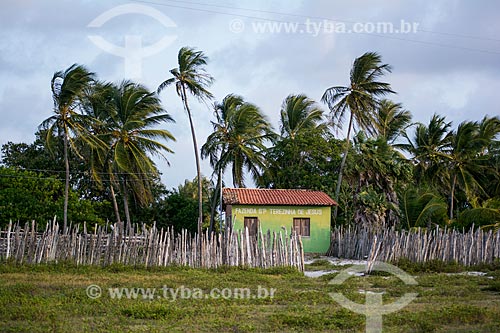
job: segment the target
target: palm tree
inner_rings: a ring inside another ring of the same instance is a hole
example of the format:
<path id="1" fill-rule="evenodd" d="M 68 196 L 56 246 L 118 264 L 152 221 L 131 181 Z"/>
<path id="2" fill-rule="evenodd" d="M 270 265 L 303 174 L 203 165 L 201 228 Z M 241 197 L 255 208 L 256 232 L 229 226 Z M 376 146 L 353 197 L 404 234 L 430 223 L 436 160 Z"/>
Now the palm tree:
<path id="1" fill-rule="evenodd" d="M 297 95 L 289 95 L 283 102 L 281 109 L 281 137 L 290 137 L 293 141 L 297 134 L 304 133 L 312 129 L 326 128 L 326 124 L 323 121 L 323 112 L 314 101 L 303 94 Z"/>
<path id="2" fill-rule="evenodd" d="M 442 181 L 442 172 L 447 170 L 443 163 L 446 149 L 449 145 L 450 136 L 449 129 L 451 126 L 451 122 L 446 122 L 445 117 L 434 114 L 429 122 L 428 126 L 418 122 L 412 139 L 405 133 L 402 134 L 406 138 L 407 143 L 394 145 L 398 148 L 408 152 L 413 156 L 411 158 L 416 166 L 415 173 L 416 178 L 419 184 L 427 182 L 434 183 Z"/>
<path id="3" fill-rule="evenodd" d="M 206 143 L 202 147 L 202 158 L 210 157 L 210 163 L 218 177 L 222 175 L 227 167 L 231 166 L 234 187 L 245 187 L 244 170 L 250 171 L 254 179 L 260 178 L 260 172 L 265 165 L 264 153 L 265 149 L 264 143 L 273 136 L 270 124 L 259 108 L 252 104 L 244 101 L 241 96 L 230 94 L 225 97 L 222 103 L 215 103 L 214 108 L 217 121 L 212 123 L 214 131 L 207 139 Z M 216 201 L 217 195 L 221 189 L 219 177 L 212 202 L 211 229 L 213 227 Z"/>
<path id="4" fill-rule="evenodd" d="M 450 133 L 450 144 L 445 156 L 448 161 L 447 166 L 451 183 L 450 196 L 450 220 L 452 220 L 454 215 L 454 210 L 455 192 L 458 184 L 465 193 L 468 202 L 474 206 L 478 206 L 479 198 L 487 196 L 486 192 L 482 185 L 481 179 L 484 174 L 491 174 L 492 170 L 488 162 L 488 158 L 484 153 L 487 148 L 500 132 L 500 123 L 498 117 L 491 118 L 485 117 L 481 123 L 468 121 L 462 122 L 454 132 Z"/>
<path id="5" fill-rule="evenodd" d="M 46 130 L 46 140 L 47 146 L 51 149 L 52 145 L 51 140 L 56 133 L 63 137 L 63 149 L 65 168 L 65 186 L 64 199 L 63 218 L 64 226 L 67 225 L 70 172 L 68 153 L 70 147 L 78 154 L 74 139 L 79 138 L 91 144 L 96 144 L 95 138 L 87 134 L 85 123 L 89 120 L 88 118 L 78 112 L 81 105 L 81 99 L 83 98 L 85 90 L 91 85 L 94 80 L 94 75 L 81 65 L 74 64 L 64 71 L 59 71 L 54 74 L 51 81 L 51 88 L 54 105 L 54 114 L 42 122 L 39 127 Z"/>
<path id="6" fill-rule="evenodd" d="M 213 82 L 213 77 L 206 73 L 205 67 L 208 59 L 202 52 L 189 47 L 182 47 L 178 54 L 178 67 L 169 71 L 173 77 L 162 82 L 157 90 L 159 93 L 169 85 L 175 84 L 177 94 L 181 97 L 184 108 L 188 115 L 191 131 L 197 171 L 198 189 L 198 211 L 199 215 L 198 222 L 198 233 L 201 235 L 203 218 L 202 199 L 202 192 L 201 171 L 197 141 L 191 111 L 188 102 L 188 92 L 200 101 L 205 101 L 214 97 L 207 89 Z"/>
<path id="7" fill-rule="evenodd" d="M 92 177 L 100 187 L 104 187 L 103 182 L 103 175 L 109 176 L 109 186 L 110 194 L 116 218 L 118 224 L 121 225 L 121 221 L 120 214 L 115 192 L 115 187 L 118 187 L 117 180 L 113 171 L 110 152 L 111 142 L 111 135 L 108 134 L 112 131 L 112 116 L 116 109 L 113 98 L 115 94 L 116 88 L 112 83 L 97 82 L 87 90 L 84 107 L 85 113 L 94 119 L 90 127 L 91 132 L 102 139 L 105 144 L 101 147 L 97 147 L 90 150 L 90 164 Z"/>
<path id="8" fill-rule="evenodd" d="M 268 121 L 259 108 L 253 104 L 243 101 L 242 97 L 233 95 L 229 95 L 224 98 L 223 103 L 215 103 L 215 110 L 217 121 L 213 123 L 214 131 L 207 139 L 206 143 L 202 146 L 202 158 L 210 157 L 210 162 L 214 169 L 224 171 L 226 167 L 231 166 L 233 183 L 234 187 L 245 187 L 244 174 L 244 169 L 250 172 L 255 180 L 258 178 L 265 162 L 263 153 L 265 149 L 264 142 L 272 137 L 271 127 Z"/>
<path id="9" fill-rule="evenodd" d="M 479 205 L 479 198 L 487 198 L 487 192 L 484 185 L 489 182 L 484 178 L 490 176 L 497 177 L 497 171 L 490 161 L 487 150 L 500 132 L 500 120 L 496 117 L 491 118 L 485 117 L 480 123 L 467 121 L 461 123 L 455 131 L 449 130 L 451 123 L 445 121 L 445 117 L 434 115 L 427 126 L 423 124 L 417 124 L 413 140 L 406 135 L 408 144 L 396 145 L 412 154 L 412 159 L 416 165 L 415 174 L 419 183 L 430 183 L 444 192 L 449 194 L 449 217 L 451 221 L 454 217 L 457 190 L 464 191 L 466 203 L 475 207 Z"/>
<path id="10" fill-rule="evenodd" d="M 377 108 L 374 119 L 374 129 L 376 134 L 381 137 L 385 138 L 386 141 L 392 143 L 399 137 L 410 124 L 412 116 L 410 111 L 403 109 L 401 103 L 394 103 L 393 101 L 386 99 L 382 99 Z"/>
<path id="11" fill-rule="evenodd" d="M 430 229 L 432 222 L 441 222 L 442 225 L 446 220 L 447 211 L 448 207 L 444 198 L 431 188 L 416 186 L 411 186 L 402 191 L 400 201 L 401 223 L 404 223 L 408 229 L 416 227 L 427 227 Z"/>
<path id="12" fill-rule="evenodd" d="M 322 97 L 322 101 L 327 104 L 332 113 L 332 120 L 336 122 L 341 126 L 346 116 L 346 112 L 350 112 L 347 132 L 346 143 L 337 181 L 335 193 L 335 199 L 338 199 L 340 191 L 342 179 L 350 144 L 350 137 L 352 129 L 355 124 L 361 129 L 371 133 L 373 132 L 373 110 L 377 109 L 378 98 L 389 93 L 394 93 L 391 89 L 390 84 L 378 81 L 384 74 L 391 72 L 391 67 L 387 64 L 382 64 L 381 56 L 374 52 L 367 52 L 355 60 L 350 73 L 350 82 L 349 86 L 334 86 L 327 89 Z M 334 217 L 337 216 L 337 206 L 335 206 Z"/>
<path id="13" fill-rule="evenodd" d="M 157 167 L 148 155 L 154 155 L 166 158 L 164 152 L 169 153 L 173 151 L 157 139 L 176 141 L 174 137 L 168 130 L 155 128 L 157 125 L 167 122 L 174 122 L 170 115 L 162 108 L 161 103 L 155 92 L 148 91 L 144 86 L 128 81 L 123 81 L 119 86 L 114 88 L 113 101 L 113 108 L 109 108 L 109 124 L 108 132 L 103 135 L 104 139 L 109 145 L 107 153 L 112 174 L 110 176 L 116 175 L 122 186 L 121 190 L 123 198 L 123 202 L 127 224 L 130 228 L 131 223 L 128 205 L 128 195 L 130 190 L 136 199 L 142 206 L 151 202 L 152 198 L 150 183 L 153 179 L 159 177 Z"/>

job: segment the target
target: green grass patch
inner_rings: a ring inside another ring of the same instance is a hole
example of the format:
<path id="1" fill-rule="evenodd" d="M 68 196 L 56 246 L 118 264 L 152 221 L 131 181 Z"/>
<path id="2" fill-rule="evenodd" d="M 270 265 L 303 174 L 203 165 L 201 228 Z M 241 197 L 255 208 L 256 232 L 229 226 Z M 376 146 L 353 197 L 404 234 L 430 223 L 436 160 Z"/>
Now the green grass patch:
<path id="1" fill-rule="evenodd" d="M 363 303 L 365 299 L 364 291 L 383 292 L 383 303 L 387 304 L 410 292 L 418 292 L 418 298 L 401 311 L 383 316 L 384 332 L 500 332 L 500 270 L 489 270 L 487 276 L 468 276 L 464 274 L 454 274 L 464 269 L 434 263 L 428 266 L 408 266 L 418 282 L 418 286 L 409 286 L 392 276 L 381 274 L 350 278 L 342 285 L 327 284 L 337 274 L 332 274 L 318 278 L 308 278 L 296 270 L 288 268 L 258 269 L 227 267 L 216 269 L 195 269 L 183 267 L 150 268 L 115 265 L 108 267 L 77 266 L 65 263 L 31 266 L 3 262 L 0 266 L 0 332 L 72 332 L 77 331 L 100 332 L 193 332 L 197 331 L 242 332 L 364 332 L 365 317 L 343 308 L 329 296 L 329 292 L 340 292 L 354 302 Z M 112 298 L 107 290 L 117 288 L 187 288 L 200 290 L 205 295 L 215 288 L 249 288 L 253 296 L 257 294 L 259 286 L 275 290 L 274 298 L 225 298 L 175 299 L 160 297 Z M 92 284 L 100 285 L 103 292 L 102 297 L 95 299 L 87 297 L 86 288 Z M 328 267 L 328 262 L 319 260 L 308 268 Z M 439 273 L 428 272 L 433 269 L 443 271 Z"/>

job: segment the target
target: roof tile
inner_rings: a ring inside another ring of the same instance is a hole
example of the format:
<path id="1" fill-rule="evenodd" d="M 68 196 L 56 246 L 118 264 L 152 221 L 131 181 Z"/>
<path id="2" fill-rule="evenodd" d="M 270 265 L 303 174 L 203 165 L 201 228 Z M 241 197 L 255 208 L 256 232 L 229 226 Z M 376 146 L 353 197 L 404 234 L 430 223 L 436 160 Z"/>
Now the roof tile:
<path id="1" fill-rule="evenodd" d="M 236 188 L 223 188 L 223 198 L 224 204 L 238 204 L 261 205 L 269 205 L 314 206 L 327 206 L 338 205 L 335 201 L 329 197 L 326 193 L 319 191 L 296 189 L 258 189 Z"/>

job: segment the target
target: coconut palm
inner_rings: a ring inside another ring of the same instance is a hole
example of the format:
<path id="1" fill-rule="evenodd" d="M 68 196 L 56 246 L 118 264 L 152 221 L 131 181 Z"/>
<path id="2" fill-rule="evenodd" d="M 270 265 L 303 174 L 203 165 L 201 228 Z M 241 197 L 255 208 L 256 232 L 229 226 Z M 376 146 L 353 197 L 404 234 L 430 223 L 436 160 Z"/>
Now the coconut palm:
<path id="1" fill-rule="evenodd" d="M 128 226 L 131 225 L 128 203 L 128 195 L 130 191 L 142 207 L 152 201 L 150 184 L 153 179 L 159 177 L 155 163 L 151 160 L 150 155 L 160 156 L 166 160 L 165 154 L 173 151 L 163 143 L 156 140 L 175 141 L 174 137 L 168 130 L 155 128 L 160 124 L 174 122 L 170 115 L 162 108 L 161 103 L 155 92 L 148 91 L 144 86 L 128 81 L 123 81 L 119 86 L 114 88 L 114 92 L 112 97 L 113 107 L 109 109 L 108 132 L 102 135 L 109 146 L 107 152 L 112 177 L 116 177 L 121 183 L 121 189 L 125 214 Z"/>
<path id="2" fill-rule="evenodd" d="M 342 179 L 350 144 L 351 129 L 355 126 L 369 133 L 373 133 L 373 110 L 376 110 L 379 98 L 389 93 L 394 93 L 391 89 L 390 84 L 384 82 L 378 81 L 383 75 L 391 71 L 391 67 L 387 64 L 383 64 L 380 55 L 374 52 L 367 52 L 355 60 L 350 73 L 350 82 L 348 86 L 334 86 L 327 89 L 322 97 L 322 101 L 327 104 L 332 114 L 332 118 L 333 122 L 341 126 L 346 117 L 349 112 L 346 142 L 338 176 L 335 193 L 335 197 L 337 200 L 340 192 Z M 337 216 L 337 205 L 334 212 L 334 216 Z"/>
<path id="3" fill-rule="evenodd" d="M 108 184 L 117 223 L 121 224 L 121 221 L 118 204 L 116 197 L 115 190 L 119 185 L 112 167 L 110 150 L 111 144 L 111 134 L 113 122 L 111 118 L 116 109 L 114 98 L 116 88 L 112 83 L 97 82 L 87 90 L 84 107 L 85 113 L 94 119 L 90 127 L 91 132 L 102 139 L 104 143 L 104 146 L 91 149 L 89 159 L 92 177 L 99 187 L 104 187 L 103 174 L 110 178 Z"/>
<path id="4" fill-rule="evenodd" d="M 227 167 L 231 167 L 234 187 L 245 187 L 244 170 L 250 171 L 255 180 L 260 177 L 260 172 L 264 166 L 265 160 L 264 155 L 265 147 L 264 143 L 273 136 L 269 123 L 258 107 L 250 103 L 244 101 L 242 97 L 230 94 L 220 103 L 214 103 L 214 111 L 217 121 L 212 123 L 214 131 L 207 139 L 206 143 L 202 147 L 202 158 L 208 157 L 217 177 L 221 177 Z M 210 230 L 213 229 L 215 209 L 221 189 L 221 179 L 218 178 L 212 201 Z"/>
<path id="5" fill-rule="evenodd" d="M 158 94 L 169 85 L 175 84 L 177 94 L 181 99 L 189 120 L 193 144 L 197 171 L 198 189 L 198 211 L 199 215 L 198 222 L 198 232 L 200 235 L 203 221 L 201 169 L 197 141 L 191 111 L 188 102 L 188 93 L 195 97 L 200 101 L 205 101 L 214 97 L 207 89 L 213 82 L 213 77 L 206 73 L 205 67 L 208 59 L 202 52 L 189 47 L 182 47 L 178 54 L 178 67 L 169 71 L 173 77 L 164 81 L 158 88 Z"/>
<path id="6" fill-rule="evenodd" d="M 215 112 L 217 121 L 212 123 L 215 131 L 208 137 L 206 142 L 202 148 L 202 157 L 205 158 L 209 157 L 211 165 L 217 171 L 222 170 L 222 172 L 231 165 L 233 184 L 236 187 L 245 187 L 244 169 L 250 172 L 254 179 L 260 178 L 260 172 L 263 167 L 265 162 L 263 153 L 265 149 L 264 143 L 273 136 L 269 122 L 258 107 L 253 104 L 244 101 L 242 97 L 234 95 L 227 95 L 221 103 L 215 103 Z"/>
<path id="7" fill-rule="evenodd" d="M 450 221 L 454 216 L 454 212 L 455 192 L 458 185 L 464 192 L 468 202 L 474 206 L 479 206 L 479 199 L 488 195 L 483 187 L 484 182 L 480 179 L 486 174 L 491 174 L 493 170 L 489 164 L 488 157 L 484 153 L 487 148 L 500 132 L 500 124 L 499 119 L 495 117 L 491 118 L 485 117 L 481 123 L 468 121 L 462 122 L 454 132 L 450 133 L 450 144 L 445 156 L 447 160 L 446 164 L 451 184 L 450 195 Z"/>
<path id="8" fill-rule="evenodd" d="M 451 122 L 446 122 L 445 117 L 434 114 L 428 124 L 417 123 L 413 137 L 411 138 L 405 133 L 402 134 L 406 138 L 407 143 L 394 145 L 398 148 L 408 152 L 413 156 L 411 158 L 416 166 L 415 171 L 415 177 L 419 184 L 427 182 L 434 183 L 439 183 L 442 179 L 442 172 L 447 170 L 444 164 L 445 151 L 449 146 Z"/>
<path id="9" fill-rule="evenodd" d="M 435 191 L 430 188 L 411 186 L 402 191 L 400 200 L 399 200 L 401 216 L 401 223 L 405 224 L 408 229 L 415 227 L 431 227 L 431 223 L 446 223 L 446 218 L 448 206 L 445 199 Z"/>
<path id="10" fill-rule="evenodd" d="M 51 139 L 57 134 L 63 137 L 63 149 L 65 168 L 65 184 L 64 199 L 63 218 L 64 226 L 67 225 L 70 172 L 68 153 L 70 148 L 78 154 L 74 139 L 79 138 L 89 143 L 94 144 L 98 143 L 93 136 L 89 135 L 86 130 L 86 122 L 88 125 L 89 119 L 80 113 L 79 110 L 85 90 L 91 85 L 94 80 L 94 75 L 81 65 L 74 64 L 64 71 L 59 71 L 54 74 L 51 81 L 51 88 L 54 105 L 54 114 L 42 122 L 39 127 L 46 130 L 46 142 L 50 150 L 52 145 Z"/>
<path id="11" fill-rule="evenodd" d="M 375 133 L 379 136 L 385 138 L 386 141 L 392 143 L 399 137 L 410 124 L 412 116 L 409 110 L 404 110 L 400 103 L 394 103 L 392 100 L 384 99 L 380 101 L 374 116 L 374 124 L 373 122 Z"/>
<path id="12" fill-rule="evenodd" d="M 314 101 L 303 94 L 297 95 L 289 95 L 283 102 L 281 109 L 281 124 L 280 128 L 282 137 L 288 137 L 293 140 L 297 134 L 304 133 L 309 130 L 322 128 L 326 129 L 326 125 L 323 121 L 323 112 L 320 108 Z"/>

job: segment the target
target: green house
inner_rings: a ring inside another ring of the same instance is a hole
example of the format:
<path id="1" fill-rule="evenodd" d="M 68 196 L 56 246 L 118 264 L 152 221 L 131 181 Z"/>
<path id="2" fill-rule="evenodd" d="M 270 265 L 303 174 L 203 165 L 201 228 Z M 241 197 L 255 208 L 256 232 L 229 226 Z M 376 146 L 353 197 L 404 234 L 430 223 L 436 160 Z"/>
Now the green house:
<path id="1" fill-rule="evenodd" d="M 320 191 L 289 189 L 257 189 L 235 188 L 223 188 L 223 199 L 226 215 L 226 223 L 232 223 L 234 230 L 248 228 L 250 234 L 256 234 L 260 227 L 264 233 L 268 230 L 279 232 L 285 229 L 290 233 L 293 229 L 301 236 L 305 252 L 314 253 L 326 253 L 330 245 L 331 206 L 338 204 L 326 194 Z"/>

